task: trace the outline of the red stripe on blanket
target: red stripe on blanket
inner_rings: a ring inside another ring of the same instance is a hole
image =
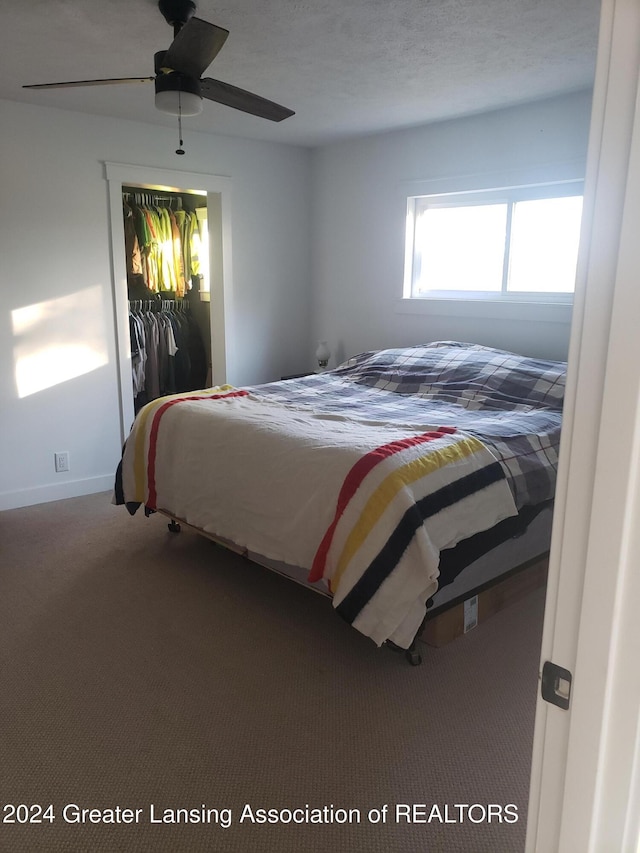
[[[147,470],[148,478],[148,499],[145,505],[150,509],[157,509],[156,503],[157,499],[155,479],[155,466],[157,442],[157,438],[160,421],[164,413],[171,407],[177,403],[193,401],[208,400],[214,400],[225,398],[244,396],[248,395],[248,391],[235,391],[226,393],[204,396],[196,396],[177,398],[171,400],[164,404],[156,411],[154,415],[150,432]]]
[[[348,504],[367,475],[376,465],[392,455],[413,446],[457,432],[455,427],[440,427],[436,430],[427,432],[417,436],[396,440],[367,453],[353,465],[346,477],[339,494],[335,516],[326,532],[314,558],[311,570],[308,578],[309,582],[316,582],[322,578],[329,549],[338,523]]]

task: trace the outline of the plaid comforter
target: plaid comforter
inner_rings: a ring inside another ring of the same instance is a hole
[[[477,437],[491,450],[504,468],[517,509],[554,498],[567,363],[530,358],[475,344],[444,341],[427,345],[361,353],[330,372],[252,387],[250,393],[322,413],[348,413],[348,417],[428,429],[451,426]]]

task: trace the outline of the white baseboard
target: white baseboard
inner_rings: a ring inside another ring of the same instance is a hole
[[[74,497],[97,493],[113,489],[114,481],[113,474],[79,480],[69,481],[59,484],[51,484],[17,491],[0,493],[0,510],[7,510]]]

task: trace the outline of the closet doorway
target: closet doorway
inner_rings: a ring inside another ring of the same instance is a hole
[[[230,205],[231,183],[230,178],[119,164],[105,163],[109,194],[113,293],[116,335],[116,351],[120,404],[120,423],[122,442],[126,439],[135,415],[131,344],[129,320],[130,274],[128,283],[127,254],[122,200],[128,198],[136,203],[163,204],[176,208],[182,205],[206,215],[205,244],[209,242],[201,266],[203,277],[190,281],[191,288],[183,303],[189,306],[202,337],[207,361],[206,382],[214,385],[225,383],[231,366],[230,336],[226,333],[230,326],[232,304],[231,269],[231,218]],[[167,307],[172,308],[174,293],[167,289]]]

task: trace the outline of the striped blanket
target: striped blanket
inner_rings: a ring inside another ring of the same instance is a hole
[[[251,392],[225,386],[152,401],[137,415],[116,476],[114,503],[125,504],[132,514],[142,504],[151,509],[163,509],[201,529],[265,557],[309,569],[311,580],[324,579],[332,592],[334,606],[342,617],[379,645],[388,639],[407,649],[425,616],[427,598],[437,590],[439,552],[517,512],[504,468],[479,439],[452,427],[398,425],[300,409]]]
[[[172,395],[159,398],[146,405],[138,414],[124,448],[123,457],[117,469],[113,502],[117,504],[125,504],[133,515],[142,503],[149,510],[159,509],[157,493],[156,472],[158,457],[158,440],[161,421],[166,412],[179,403],[232,398],[247,395],[247,391],[238,391],[226,385],[186,394]]]
[[[478,439],[460,434],[453,428],[442,428],[380,446],[359,459],[348,474],[339,493],[335,515],[316,553],[309,580],[327,578],[334,597],[334,606],[344,619],[379,644],[389,639],[405,649],[410,645],[424,617],[427,599],[436,592],[440,551],[475,533],[489,528],[502,519],[516,514],[516,509],[501,466]]]

